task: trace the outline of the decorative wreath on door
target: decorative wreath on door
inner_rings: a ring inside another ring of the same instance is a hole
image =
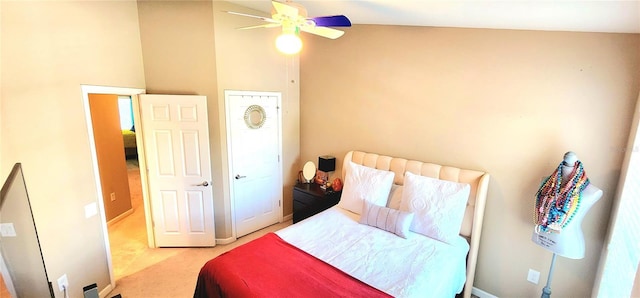
[[[265,109],[258,105],[250,105],[246,110],[244,114],[244,119],[247,126],[252,129],[258,129],[262,127],[266,120],[266,114]]]

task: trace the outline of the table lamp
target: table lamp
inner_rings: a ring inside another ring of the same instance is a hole
[[[322,181],[321,185],[324,190],[329,179],[329,172],[335,171],[336,159],[334,158],[336,157],[324,155],[326,156],[320,156],[318,162],[318,170],[323,173],[322,174]]]

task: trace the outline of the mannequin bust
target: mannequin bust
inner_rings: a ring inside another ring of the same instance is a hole
[[[603,195],[603,191],[592,184],[589,183],[581,192],[578,208],[573,213],[571,219],[562,229],[559,233],[554,231],[545,232],[541,230],[539,226],[536,227],[532,235],[532,241],[556,254],[567,258],[576,259],[580,259],[584,258],[585,252],[585,241],[581,226],[583,218],[591,208]],[[562,177],[561,187],[570,182],[569,179],[578,163],[578,159],[575,153],[571,152],[567,152],[564,156],[560,169]]]

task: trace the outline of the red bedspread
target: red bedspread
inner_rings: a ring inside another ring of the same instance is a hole
[[[328,264],[287,243],[274,233],[269,233],[257,239],[238,247],[207,262],[202,268],[199,274],[194,295],[195,298],[214,297],[385,297],[391,296],[356,279]]]

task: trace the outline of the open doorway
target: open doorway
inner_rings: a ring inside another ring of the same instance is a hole
[[[98,202],[101,212],[104,239],[110,278],[110,284],[100,292],[108,293],[115,287],[116,277],[114,273],[113,257],[111,251],[111,246],[110,235],[108,227],[108,221],[106,212],[105,199],[112,200],[111,195],[105,196],[103,190],[103,185],[98,164],[98,155],[96,143],[96,138],[94,134],[90,103],[89,98],[90,95],[120,95],[134,98],[138,95],[144,93],[144,89],[81,85],[88,129],[91,152],[93,162],[94,176],[97,187]],[[144,217],[145,223],[141,226],[136,227],[136,229],[142,229],[144,235],[146,235],[147,241],[145,247],[151,246],[153,242],[152,236],[147,232],[150,227],[150,220]],[[127,188],[129,185],[129,180],[124,151],[124,141],[121,141],[119,150],[122,150],[122,168],[124,169]],[[141,195],[143,202],[143,206],[145,205],[144,190],[141,188]],[[139,179],[141,187],[145,178],[143,173]],[[137,113],[134,108],[132,119],[134,119]],[[147,214],[146,208],[142,207],[143,214]],[[141,163],[138,159],[138,170]],[[114,113],[118,114],[117,109]],[[132,187],[135,193],[135,187]],[[119,122],[115,125],[119,126]],[[139,158],[139,153],[136,158]],[[119,245],[115,244],[116,248]],[[116,201],[118,199],[116,194]]]
[[[107,222],[114,275],[116,280],[128,275],[137,270],[136,261],[149,247],[147,239],[146,221],[143,202],[139,159],[136,136],[136,123],[134,119],[133,102],[131,96],[118,95],[117,99],[119,126],[123,142],[124,161],[126,166],[126,175],[129,188],[129,197],[131,209],[119,216]]]
[[[144,218],[144,225],[136,225],[136,229],[143,230],[137,235],[146,235],[147,245],[138,246],[143,255],[136,259],[131,257],[135,262],[128,267],[127,272],[136,272],[180,252],[181,248],[171,249],[156,249],[156,247],[174,247],[211,246],[215,245],[215,234],[213,202],[211,183],[208,124],[206,97],[202,96],[170,95],[142,95],[144,90],[127,88],[92,86],[83,85],[82,89],[97,193],[97,203],[101,212],[104,239],[111,284],[100,293],[108,293],[115,288],[114,259],[112,255],[108,222],[121,215],[108,214],[107,205],[124,197],[124,195],[113,194],[100,171],[97,139],[95,135],[90,102],[90,96],[105,95],[117,98],[117,95],[131,96],[132,101],[138,165],[134,172],[139,173],[142,203],[140,216]],[[115,124],[115,133],[111,140],[117,140],[118,145],[105,151],[118,155],[104,164],[118,166],[124,174],[116,176],[126,179],[114,184],[129,186],[129,177],[119,119]],[[151,206],[159,206],[182,212],[184,216],[172,217],[158,216],[152,220],[152,214],[163,215],[167,212],[152,212]],[[167,205],[161,192],[167,192],[167,184],[169,193],[179,195],[172,205]],[[166,174],[167,169],[183,169],[179,171],[171,171],[173,176]],[[190,200],[187,209],[181,208],[186,200]],[[172,129],[167,130],[158,126],[168,124]],[[170,178],[171,184],[166,179],[160,182],[158,177]],[[158,204],[150,203],[155,197],[159,200]],[[124,218],[113,224],[114,228],[121,221],[126,222]],[[179,234],[171,227],[180,227]],[[111,106],[116,107],[113,113],[118,115],[117,106]],[[178,222],[183,218],[188,224]],[[114,247],[123,248],[114,243]],[[130,203],[129,210],[134,205]],[[156,223],[155,230],[152,222]],[[145,146],[145,142],[152,145]],[[170,166],[167,162],[174,162]]]
[[[139,257],[148,249],[146,222],[142,192],[142,187],[136,137],[136,127],[131,96],[127,96],[111,94],[88,94],[89,106],[101,187],[106,220],[108,231],[113,273],[115,280],[130,274],[131,268]]]

